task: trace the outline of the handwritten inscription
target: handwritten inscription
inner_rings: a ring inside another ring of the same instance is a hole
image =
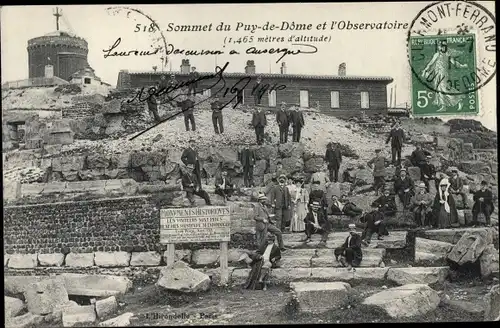
[[[114,50],[119,46],[121,42],[121,38],[119,37],[109,49],[105,49],[103,50],[104,54],[104,58],[113,57],[120,57],[133,55],[138,56],[148,56],[157,55],[162,48],[160,47],[157,48],[153,51],[152,52],[148,50],[144,51],[140,51],[136,49],[132,50],[124,51],[112,51]]]

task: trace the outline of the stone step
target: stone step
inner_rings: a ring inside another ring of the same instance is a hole
[[[334,257],[334,249],[330,248],[298,248],[294,249],[289,249],[282,253],[282,258],[297,257]],[[382,248],[362,248],[363,256],[378,256],[382,257],[385,256],[386,250]]]
[[[389,232],[389,236],[384,236],[384,240],[378,240],[375,235],[372,240],[370,248],[373,248],[400,249],[406,247],[406,241],[407,231],[393,231]],[[292,233],[288,234],[284,234],[283,238],[285,246],[293,249],[298,248],[317,248],[322,236],[316,234],[311,237],[312,241],[306,244],[300,241],[306,236],[302,233]],[[345,241],[348,235],[348,232],[336,232],[329,235],[326,245],[326,248],[333,248],[340,247]]]
[[[425,230],[418,232],[417,236],[428,239],[435,240],[448,243],[455,244],[457,243],[465,232],[471,232],[485,230],[489,230],[494,235],[498,233],[493,228],[480,227],[476,228],[461,228],[439,229]]]

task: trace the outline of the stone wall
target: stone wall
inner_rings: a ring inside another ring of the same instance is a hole
[[[159,222],[161,202],[154,197],[148,196],[135,196],[131,197],[109,198],[104,199],[43,204],[12,206],[4,206],[4,251],[8,254],[93,254],[97,252],[140,252],[153,251],[162,252],[166,250],[166,245],[159,245]],[[231,204],[231,247],[253,248],[254,223],[251,212],[237,204]],[[209,248],[218,247],[217,243],[182,244],[183,248],[190,249]]]

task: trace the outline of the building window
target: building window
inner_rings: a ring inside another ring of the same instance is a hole
[[[339,101],[339,91],[331,91],[331,107],[332,109],[336,109],[340,108]]]
[[[300,90],[300,107],[303,108],[309,108],[309,95],[308,90]]]
[[[91,84],[91,78],[84,78],[84,84]]]
[[[276,107],[276,99],[277,97],[276,90],[271,90],[273,91],[268,92],[268,101],[269,107]]]
[[[369,93],[367,92],[361,92],[361,109],[369,109],[370,105],[369,100]]]
[[[207,89],[203,90],[203,95],[207,97],[211,97],[211,89]]]

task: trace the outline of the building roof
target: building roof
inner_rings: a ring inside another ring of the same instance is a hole
[[[64,31],[59,30],[55,31],[48,33],[42,36],[56,36],[73,37],[77,37],[76,35],[65,31]]]
[[[381,76],[354,76],[324,75],[289,74],[269,73],[258,73],[252,74],[248,73],[236,72],[234,73],[224,73],[223,76],[228,77],[239,77],[241,78],[249,76],[259,76],[263,78],[275,78],[298,79],[306,79],[329,80],[349,80],[358,81],[362,80],[367,81],[379,81],[389,83],[393,81],[393,77]],[[183,73],[176,71],[128,71],[128,74],[135,75],[164,75],[168,76],[172,74],[179,76],[188,76],[188,73]],[[213,72],[197,72],[202,76],[206,75],[215,74]]]

